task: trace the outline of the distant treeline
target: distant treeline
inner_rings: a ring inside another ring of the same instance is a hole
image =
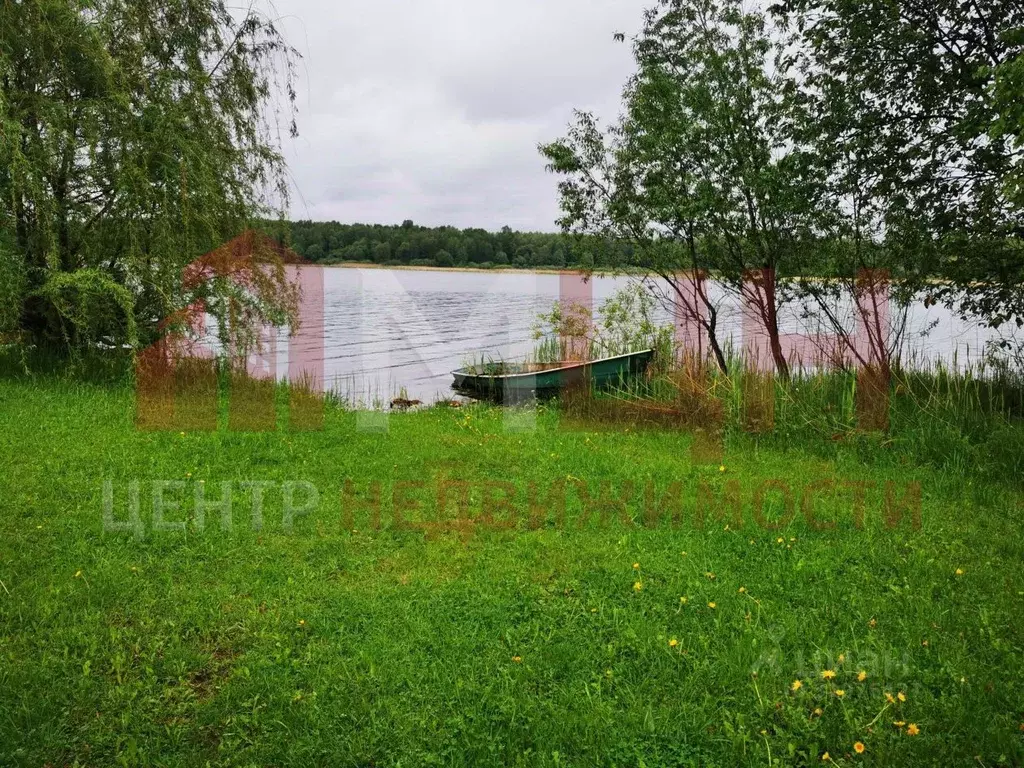
[[[324,264],[363,263],[396,266],[541,269],[624,270],[650,271],[657,262],[668,262],[687,269],[690,259],[686,243],[669,239],[659,240],[657,255],[645,253],[629,240],[581,234],[518,232],[507,226],[494,233],[479,228],[461,229],[452,226],[423,227],[408,219],[400,225],[348,224],[303,220],[289,223],[274,222],[264,221],[263,229],[311,262]],[[835,274],[842,269],[836,262],[837,243],[822,242],[805,251],[797,269],[794,264],[785,264],[779,274]],[[716,259],[717,249],[703,238],[695,243],[706,268],[717,271],[726,266]]]
[[[328,264],[358,262],[395,266],[419,266],[497,268],[585,268],[609,269],[629,262],[634,253],[628,243],[612,243],[562,234],[517,232],[506,226],[496,233],[477,228],[433,227],[418,226],[408,219],[400,225],[343,224],[336,222],[316,222],[307,220],[290,223],[290,244],[297,253],[313,262]]]

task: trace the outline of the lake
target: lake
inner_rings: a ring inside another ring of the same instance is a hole
[[[453,397],[451,371],[483,356],[512,359],[526,355],[535,345],[533,333],[538,313],[549,311],[565,288],[561,275],[548,273],[337,268],[323,268],[324,324],[322,355],[317,344],[314,356],[322,356],[325,385],[352,401],[368,405],[386,403],[398,395],[429,402]],[[979,361],[986,342],[995,335],[992,330],[964,321],[939,305],[926,308],[921,302],[910,310],[903,359],[942,361],[962,367],[967,360]],[[740,314],[737,302],[722,298],[720,339],[740,346]],[[625,277],[596,277],[591,281],[594,309],[630,281]],[[806,333],[809,329],[794,308],[782,316],[780,324],[785,333]],[[660,322],[671,323],[669,312],[660,311]],[[288,344],[280,345],[286,359]]]

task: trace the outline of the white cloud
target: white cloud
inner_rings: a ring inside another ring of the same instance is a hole
[[[552,230],[557,213],[556,180],[545,172],[536,144],[563,136],[573,108],[592,109],[608,121],[617,115],[622,87],[632,72],[630,47],[611,40],[614,32],[634,33],[639,27],[646,2],[639,0],[526,0],[501,4],[487,0],[295,0],[277,4],[288,40],[302,52],[299,126],[300,137],[285,148],[296,189],[292,205],[292,217],[393,224],[409,217],[422,224]]]

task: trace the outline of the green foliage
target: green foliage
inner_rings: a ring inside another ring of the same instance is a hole
[[[26,269],[22,256],[8,239],[0,235],[0,336],[18,330],[20,326],[21,314],[27,283]]]
[[[830,195],[843,203],[832,208],[854,239],[880,245],[885,266],[905,281],[931,277],[952,283],[934,292],[962,310],[996,320],[1024,316],[1024,298],[1020,292],[1022,264],[1016,243],[1024,232],[1024,205],[1016,190],[1024,163],[1019,117],[1020,58],[1024,53],[1024,7],[1016,0],[936,0],[925,3],[882,0],[785,0],[773,9],[791,31],[790,62],[801,72],[800,93],[808,108],[807,139],[816,151],[809,158],[809,171],[826,180]]]
[[[672,326],[657,326],[654,313],[658,303],[653,293],[643,284],[631,283],[602,302],[595,316],[588,306],[575,302],[555,301],[550,310],[537,316],[533,329],[534,338],[538,343],[531,357],[536,362],[552,362],[570,359],[583,353],[591,359],[614,356],[655,348],[659,353],[659,363],[666,367],[672,360]]]
[[[36,294],[46,299],[58,314],[62,335],[72,349],[79,349],[101,342],[109,344],[121,340],[132,348],[138,347],[138,338],[132,294],[128,289],[112,280],[105,272],[93,267],[70,272],[54,272]]]
[[[774,286],[775,277],[816,268],[809,255],[817,252],[815,185],[806,175],[796,128],[804,118],[791,73],[784,65],[785,42],[769,30],[764,15],[735,0],[678,0],[659,4],[646,13],[644,28],[633,45],[638,72],[626,87],[621,121],[604,132],[593,115],[578,112],[566,138],[540,147],[552,172],[558,174],[564,230],[599,239],[630,242],[632,248],[627,265],[660,277],[671,286],[669,298],[680,317],[689,317],[702,326],[720,368],[725,369],[725,358],[717,336],[717,307],[706,293],[690,291],[680,273],[705,274],[710,270],[738,296],[751,288],[747,276],[753,269],[770,276],[756,298],[771,341],[776,367],[784,376],[789,369],[778,340],[777,314],[786,296]]]
[[[282,195],[287,191],[276,126],[264,118],[280,84],[287,98],[293,98],[291,68],[295,54],[280,37],[272,21],[253,11],[237,15],[220,0],[98,0],[88,3],[40,0],[0,5],[0,225],[24,261],[27,282],[21,314],[23,327],[36,341],[86,341],[101,327],[114,344],[148,343],[156,333],[157,323],[183,307],[183,267],[245,229],[254,216],[265,214],[267,194]],[[69,334],[64,324],[71,320],[89,333]],[[126,311],[134,315],[114,326],[109,319]]]
[[[551,233],[516,232],[507,227],[497,234],[476,228],[462,230],[447,226],[433,228],[418,226],[409,221],[400,226],[353,224],[330,222],[297,221],[289,225],[289,239],[296,252],[313,262],[331,264],[347,262],[384,264],[397,266],[482,267],[487,264],[528,269],[560,268],[565,267],[611,269],[630,258],[632,247],[628,242],[611,243],[597,238],[583,238]]]
[[[632,44],[638,72],[626,86],[621,120],[604,130],[592,114],[579,113],[565,138],[540,147],[558,181],[565,231],[632,244],[632,267],[667,279],[679,314],[700,324],[722,371],[726,361],[716,337],[716,309],[708,297],[693,293],[675,276],[686,271],[714,274],[755,309],[767,332],[776,368],[784,377],[788,370],[776,323],[781,305],[794,298],[809,299],[815,315],[849,346],[849,334],[829,311],[837,296],[855,292],[857,275],[866,269],[893,277],[899,311],[918,290],[945,301],[965,315],[995,324],[1024,318],[1024,266],[1019,245],[1024,226],[1020,189],[1024,147],[1019,95],[1024,71],[1024,11],[1016,0],[916,3],[881,0],[788,0],[771,9],[777,27],[764,12],[736,0],[663,0],[646,12],[644,27]],[[899,347],[899,322],[875,345],[885,354]],[[763,282],[743,282],[755,270]]]

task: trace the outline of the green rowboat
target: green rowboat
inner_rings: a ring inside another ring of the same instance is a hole
[[[454,381],[453,389],[477,397],[510,401],[531,397],[550,397],[568,389],[586,385],[601,387],[620,383],[645,371],[654,355],[653,349],[596,360],[572,362],[566,361],[542,364],[504,363],[489,363],[461,369],[453,372]]]

